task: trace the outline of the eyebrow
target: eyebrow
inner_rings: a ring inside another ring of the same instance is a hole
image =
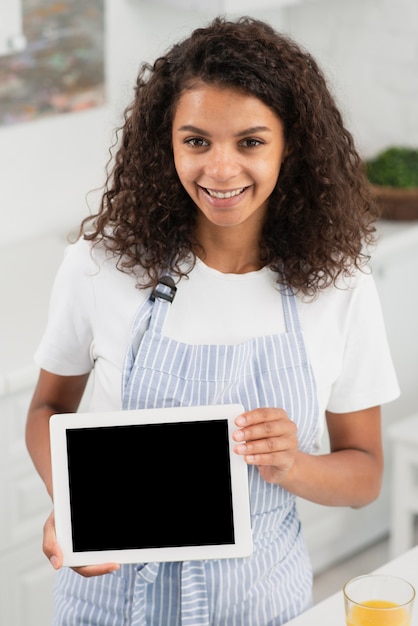
[[[260,125],[256,126],[237,132],[235,136],[237,137],[241,137],[254,134],[261,132],[271,132],[271,128],[264,126]],[[210,136],[208,132],[192,125],[184,125],[180,127],[179,126],[178,131],[183,132],[191,132],[200,135]]]

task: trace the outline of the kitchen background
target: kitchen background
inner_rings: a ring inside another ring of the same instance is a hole
[[[359,147],[366,156],[389,144],[418,144],[418,118],[417,111],[418,89],[418,1],[412,0],[286,0],[226,0],[140,0],[105,0],[105,39],[106,105],[86,111],[8,127],[0,127],[0,225],[0,245],[20,241],[50,232],[72,228],[86,212],[85,194],[103,182],[103,168],[114,126],[119,123],[124,105],[131,99],[136,72],[140,61],[152,60],[172,42],[213,16],[215,10],[180,7],[216,6],[242,10],[251,15],[268,19],[276,27],[292,34],[315,55],[325,70],[350,128],[354,133]],[[263,5],[282,8],[259,8]]]
[[[87,203],[94,209],[99,195],[92,191],[101,186],[114,129],[121,122],[123,108],[131,99],[139,62],[152,60],[174,42],[218,13],[232,15],[246,14],[268,20],[275,27],[290,34],[313,53],[323,68],[360,151],[365,158],[390,145],[418,146],[418,1],[410,0],[253,0],[231,0],[104,0],[104,90],[89,108],[37,117],[31,121],[0,124],[0,290],[1,294],[0,325],[0,626],[46,626],[49,622],[53,573],[41,552],[42,525],[50,505],[26,455],[23,438],[26,407],[37,375],[31,359],[45,321],[49,291],[68,234],[88,212]],[[394,356],[402,388],[402,397],[384,410],[384,428],[388,462],[383,493],[377,502],[363,511],[329,509],[300,503],[316,574],[387,535],[390,523],[390,444],[386,428],[395,420],[418,411],[418,300],[416,289],[418,266],[418,222],[381,223],[382,240],[372,258]],[[4,85],[0,71],[0,101],[4,94]]]

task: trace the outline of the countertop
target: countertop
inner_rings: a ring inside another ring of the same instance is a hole
[[[287,622],[286,626],[346,626],[344,611],[344,603],[342,590],[324,600],[312,608],[291,621]],[[407,579],[418,591],[418,545],[399,557],[389,562],[375,571],[375,573],[384,573],[401,577]],[[418,601],[416,599],[411,626],[418,626]],[[359,572],[360,575],[366,572]]]

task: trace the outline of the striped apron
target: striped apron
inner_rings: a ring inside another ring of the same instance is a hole
[[[55,626],[280,626],[311,606],[312,575],[310,562],[302,536],[294,496],[280,487],[263,481],[256,467],[248,466],[254,553],[247,558],[165,563],[123,564],[118,572],[100,577],[86,579],[65,568],[60,572],[57,586]],[[160,284],[157,297],[144,303],[137,312],[123,373],[122,385],[123,409],[129,409],[240,403],[247,410],[262,407],[283,407],[298,427],[299,449],[308,452],[312,449],[318,424],[318,413],[315,383],[299,324],[295,297],[289,292],[282,296],[286,333],[258,337],[236,345],[189,345],[171,339],[163,334],[164,321],[171,307],[170,287]]]

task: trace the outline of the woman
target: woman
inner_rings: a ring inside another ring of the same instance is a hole
[[[312,574],[295,504],[296,495],[324,505],[362,507],[379,495],[383,464],[380,425],[380,405],[397,397],[398,391],[375,287],[367,265],[366,248],[373,242],[375,214],[354,144],[314,59],[297,45],[262,22],[245,18],[233,23],[219,18],[173,47],[152,66],[144,64],[138,76],[135,97],[126,112],[122,135],[97,214],[84,220],[78,241],[68,250],[53,290],[49,323],[35,358],[41,369],[27,419],[27,443],[34,462],[52,497],[47,424],[52,413],[77,411],[90,373],[94,372],[89,410],[104,410],[240,402],[246,411],[236,419],[235,450],[248,464],[254,551],[251,558],[178,563],[90,566],[63,570],[51,513],[44,530],[44,552],[59,571],[55,591],[55,625],[237,625],[279,626],[311,605]],[[161,275],[169,275],[177,285],[169,300],[161,299]],[[330,441],[330,454],[313,454],[326,424]]]

